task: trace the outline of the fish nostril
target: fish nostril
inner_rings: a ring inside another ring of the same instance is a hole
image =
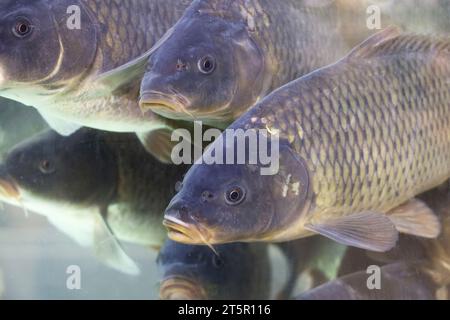
[[[185,221],[186,220],[189,218],[189,208],[187,206],[183,205],[184,206],[181,206],[179,210],[180,218]]]
[[[202,202],[209,202],[213,200],[214,198],[214,194],[212,192],[208,191],[204,191],[201,196]]]
[[[179,72],[185,71],[189,68],[188,67],[187,63],[180,59],[178,59],[176,65],[176,71]]]

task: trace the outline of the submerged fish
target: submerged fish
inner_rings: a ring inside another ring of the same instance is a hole
[[[164,40],[151,52],[145,76],[142,82],[140,105],[144,111],[151,110],[167,118],[187,120],[202,120],[205,124],[224,128],[260,99],[278,87],[317,68],[333,62],[342,57],[345,51],[337,31],[338,23],[334,3],[322,7],[310,6],[305,1],[291,0],[278,1],[266,0],[197,0],[192,3],[178,23],[167,33]],[[141,58],[129,65],[132,70],[139,66],[144,69]],[[113,71],[111,76],[119,79],[128,72],[120,68],[115,76]]]
[[[346,255],[347,247],[341,245],[324,237],[311,237],[278,244],[288,263],[288,278],[281,290],[277,294],[277,299],[283,300],[288,299],[296,292],[301,292],[305,290],[322,284],[336,278],[338,268],[344,256]],[[304,283],[305,274],[310,280],[308,284]]]
[[[160,292],[160,298],[166,300],[243,300],[268,299],[270,294],[270,267],[267,246],[259,244],[249,244],[239,243],[215,246],[216,253],[206,246],[194,246],[181,244],[168,240],[162,249],[158,258],[158,263],[162,278]]]
[[[63,137],[53,131],[47,131],[21,143],[10,151],[5,161],[0,167],[0,199],[11,204],[19,206],[47,217],[49,222],[84,246],[94,246],[97,256],[107,264],[117,269],[131,273],[136,272],[136,267],[123,252],[117,239],[137,244],[154,247],[161,247],[166,237],[165,231],[161,224],[164,210],[175,191],[175,186],[187,169],[183,166],[163,165],[146,152],[134,134],[121,134],[107,133],[89,129],[83,129],[68,137]]]
[[[366,270],[354,273],[322,285],[306,292],[297,297],[298,300],[435,300],[435,288],[431,281],[421,270],[422,262],[410,263],[398,263],[381,267],[380,270],[380,289],[370,289],[368,285],[368,280],[371,275],[366,272]]]
[[[389,28],[367,40],[338,63],[316,71],[277,90],[267,97],[231,126],[229,131],[214,143],[186,175],[181,192],[174,198],[166,211],[165,222],[171,239],[186,243],[221,243],[249,241],[280,242],[320,234],[345,245],[376,251],[387,251],[395,245],[399,232],[430,238],[436,238],[440,231],[439,221],[430,208],[414,196],[441,184],[450,177],[450,40],[414,35],[400,35],[396,28]],[[249,146],[236,139],[236,129],[246,129],[260,133],[260,141],[267,148]],[[260,155],[274,147],[271,169],[264,171],[261,158],[252,163],[248,160],[255,154]],[[230,164],[228,155],[236,155],[236,146],[245,153],[245,164],[240,164],[236,159]],[[263,138],[265,134],[268,138],[267,145]]]
[[[190,2],[185,0],[132,0],[126,1],[104,0],[5,0],[0,3],[0,44],[0,95],[37,108],[52,127],[60,133],[67,135],[84,126],[115,132],[137,132],[152,152],[158,139],[167,139],[166,130],[171,130],[177,125],[150,113],[142,115],[137,102],[140,81],[125,81],[119,85],[113,82],[102,82],[103,75],[139,56],[151,48],[167,30],[176,22]]]
[[[437,212],[441,220],[442,228],[441,235],[436,239],[428,241],[423,241],[423,245],[426,256],[430,262],[428,267],[424,269],[432,278],[436,284],[443,287],[450,285],[450,181],[448,181],[438,189],[422,195],[421,197],[431,208]],[[448,294],[446,294],[446,299],[448,299]]]
[[[30,108],[18,108],[18,103],[2,98],[0,98],[0,160],[6,152],[19,142],[36,133],[48,128],[45,123],[36,111]]]
[[[435,289],[435,294],[437,299],[448,299],[447,287],[450,283],[450,269],[449,265],[450,257],[449,245],[450,225],[450,185],[447,183],[418,196],[422,200],[435,212],[441,221],[442,229],[440,236],[436,239],[425,239],[402,234],[396,247],[388,252],[382,253],[364,251],[356,248],[348,248],[345,256],[339,268],[339,275],[344,276],[361,270],[365,270],[372,265],[380,265],[401,263],[413,263],[420,260],[422,261],[420,269],[423,279],[427,275],[434,285]]]

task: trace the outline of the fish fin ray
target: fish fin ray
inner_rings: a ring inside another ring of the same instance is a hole
[[[371,36],[351,51],[344,59],[349,62],[354,60],[369,59],[374,57],[378,57],[386,55],[416,53],[414,54],[424,53],[430,56],[429,62],[440,63],[449,59],[450,47],[450,38],[446,36],[439,36],[431,37],[427,35],[419,35],[412,33],[402,33],[400,28],[395,26],[391,26]]]
[[[353,49],[350,52],[344,59],[347,60],[359,59],[363,59],[373,57],[377,53],[380,46],[384,43],[392,39],[397,38],[401,34],[401,30],[395,26],[390,26],[381,31],[376,33],[365,40]]]
[[[173,33],[173,27],[166,32],[166,33],[152,48],[135,59],[114,69],[98,75],[93,81],[96,94],[107,95],[116,91],[125,86],[129,86],[130,84],[141,80],[145,73],[149,58]]]
[[[108,225],[103,215],[98,212],[94,230],[94,248],[96,256],[98,259],[108,266],[124,273],[132,275],[140,275],[140,269],[136,264],[124,251],[120,243]]]
[[[332,220],[316,223],[309,223],[304,226],[308,230],[320,234],[337,242],[348,246],[352,246],[368,250],[380,252],[385,252],[391,249],[396,245],[398,238],[398,232],[391,220],[382,213],[372,212],[364,212]]]
[[[49,223],[59,230],[65,234],[79,245],[83,247],[91,247],[93,239],[92,233],[88,231],[84,231],[83,229],[74,227],[73,223],[69,223],[64,219],[58,216],[51,215],[47,217]]]
[[[171,140],[172,134],[172,130],[168,129],[160,129],[149,132],[139,133],[136,134],[146,150],[161,163],[172,164],[172,153],[173,147],[179,142],[174,142]]]
[[[59,134],[63,136],[69,136],[79,130],[81,127],[80,125],[61,119],[41,110],[39,110],[39,112],[43,118],[51,128]]]
[[[422,201],[417,199],[413,199],[390,211],[388,215],[391,220],[399,232],[417,236],[427,238],[436,238],[439,236],[441,229],[440,221],[433,211]]]

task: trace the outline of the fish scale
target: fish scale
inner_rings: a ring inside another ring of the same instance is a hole
[[[140,107],[144,110],[150,110],[166,118],[192,121],[197,120],[214,127],[225,128],[266,95],[283,85],[318,68],[334,62],[343,56],[348,50],[339,31],[339,22],[336,5],[333,1],[322,6],[317,6],[310,2],[294,0],[275,1],[267,0],[195,0],[173,29],[171,33],[149,57],[148,67],[141,85]],[[200,64],[206,61],[213,68],[204,73]],[[130,70],[137,67],[140,61],[133,65],[129,64]]]
[[[242,17],[247,17],[247,22],[254,31],[250,33],[267,57],[267,62],[275,72],[273,73],[268,92],[270,92],[291,80],[297,78],[338,59],[346,49],[337,32],[337,27],[339,23],[334,3],[321,8],[307,4],[302,1],[294,0],[286,0],[282,2],[267,0],[247,0],[243,1],[212,1],[203,3],[203,8],[215,11],[215,15],[222,15],[226,17],[238,11]],[[302,34],[301,38],[286,30],[299,30]],[[333,50],[326,50],[322,48],[333,48]],[[291,12],[285,9],[290,8]]]
[[[104,58],[103,70],[110,70],[123,64],[137,57],[147,51],[164,34],[171,23],[176,21],[190,2],[182,0],[165,4],[166,1],[130,0],[125,1],[109,0],[82,0],[98,19],[101,31],[101,45]]]
[[[122,75],[117,79],[109,80],[108,75],[149,50],[179,18],[190,3],[190,0],[136,0],[124,1],[102,0],[79,0],[37,1],[16,0],[7,2],[0,2],[0,12],[7,17],[0,21],[0,37],[3,44],[0,51],[0,86],[1,96],[36,108],[52,129],[63,135],[70,135],[82,127],[86,127],[115,132],[135,132],[148,151],[162,161],[171,162],[167,155],[171,146],[168,136],[175,128],[184,127],[181,123],[162,118],[152,113],[143,114],[138,106],[139,88],[142,74]],[[5,31],[21,22],[12,14],[15,9],[21,12],[20,18],[36,24],[20,42],[14,34]],[[73,28],[68,24],[75,22],[81,26]],[[74,14],[66,10],[76,7]]]
[[[290,146],[306,161],[310,171],[315,197],[315,209],[309,213],[322,219],[329,215],[336,216],[372,210],[387,212],[418,194],[440,184],[450,177],[450,59],[450,42],[446,39],[435,39],[422,36],[400,36],[385,41],[366,57],[359,58],[357,52],[336,65],[313,73],[275,92],[233,127],[240,126],[250,118],[265,118],[265,124],[259,123],[261,127],[265,126],[280,130],[282,138],[295,137]]]

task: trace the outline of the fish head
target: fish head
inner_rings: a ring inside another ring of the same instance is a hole
[[[97,47],[96,41],[97,33],[91,22],[90,14],[86,11],[79,1],[58,0],[54,1],[38,0],[33,1],[25,0],[5,0],[0,3],[0,95],[25,103],[36,102],[31,99],[23,100],[24,92],[44,95],[57,89],[68,81],[80,76],[87,70],[93,62]]]
[[[165,212],[164,224],[168,230],[169,238],[175,241],[190,244],[221,244],[235,242],[264,241],[262,242],[284,241],[286,236],[285,232],[308,213],[311,196],[308,170],[305,164],[289,148],[281,147],[279,157],[279,169],[272,175],[262,174],[261,164],[207,164],[208,149],[203,156],[204,163],[198,162],[192,166],[186,175],[178,193],[172,200]]]
[[[233,299],[242,298],[245,294],[245,287],[249,285],[254,271],[255,258],[250,244],[238,243],[234,244],[220,245],[215,248],[216,252],[205,246],[197,245],[185,245],[168,240],[161,251],[158,260],[158,264],[161,271],[162,280],[160,290],[160,298],[166,300],[177,300],[182,299],[190,300]]]
[[[27,205],[27,201],[34,201],[38,199],[45,202],[57,202],[75,204],[90,204],[94,201],[102,201],[115,190],[116,178],[115,162],[111,157],[108,150],[96,144],[94,140],[81,132],[69,137],[63,137],[53,131],[46,131],[21,143],[13,148],[8,154],[2,166],[3,176],[0,180],[1,189],[6,190],[5,195],[10,197],[14,195],[23,205]]]
[[[239,115],[252,105],[259,93],[261,80],[259,76],[263,67],[263,59],[258,49],[249,36],[244,26],[216,17],[207,18],[203,15],[181,20],[174,28],[171,35],[164,41],[150,57],[147,70],[142,82],[140,104],[141,108],[144,112],[150,110],[165,117],[179,120],[202,121],[206,124],[230,123]]]

